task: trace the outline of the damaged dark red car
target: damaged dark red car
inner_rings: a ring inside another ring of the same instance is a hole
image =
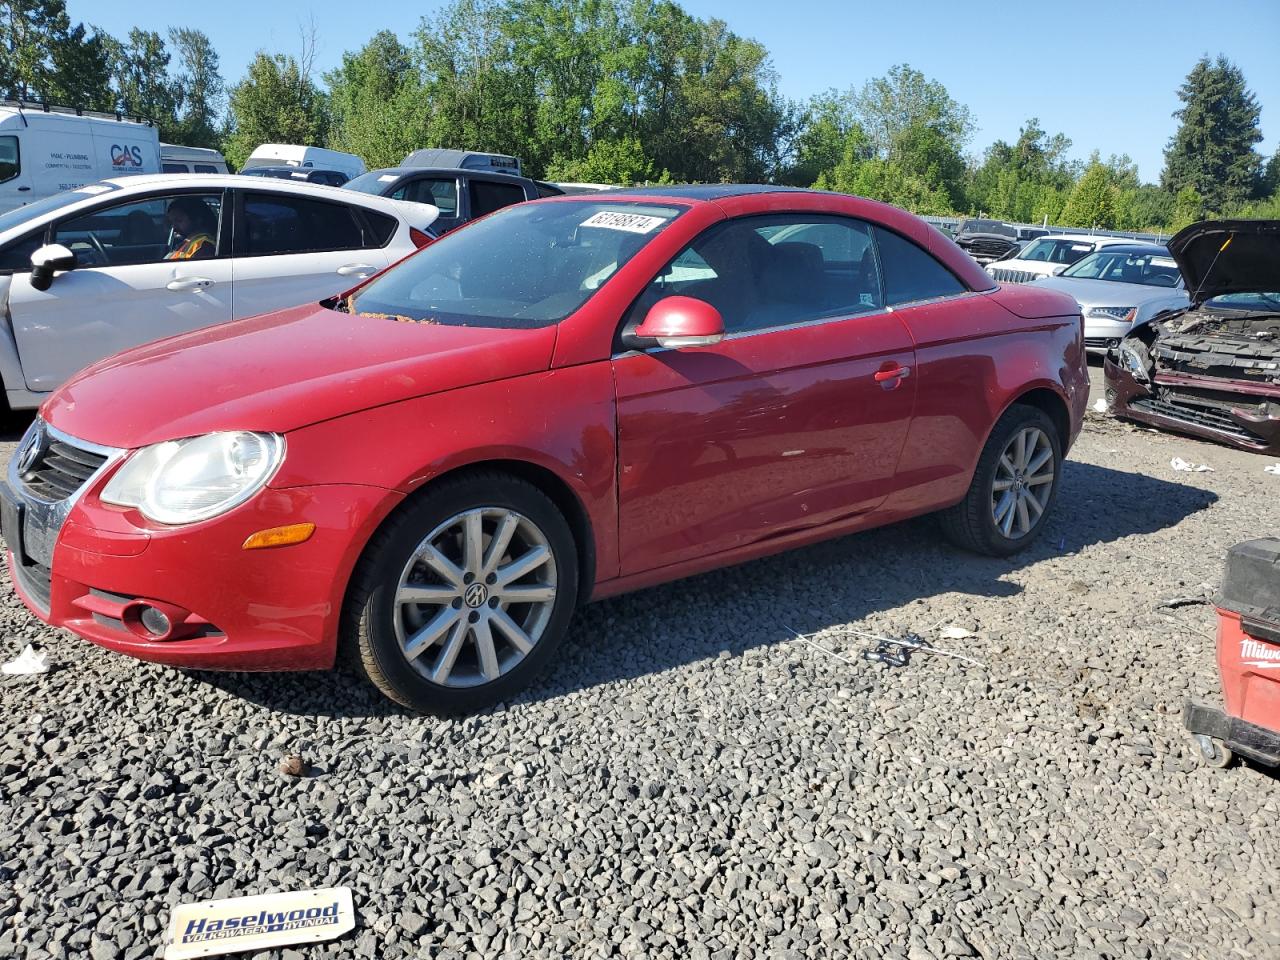
[[[1280,455],[1280,220],[1233,220],[1198,222],[1175,235],[1168,246],[1181,271],[1191,298],[1189,307],[1133,333],[1108,355],[1105,366],[1107,404],[1114,415],[1252,451]]]

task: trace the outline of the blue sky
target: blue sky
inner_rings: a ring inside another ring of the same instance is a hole
[[[995,139],[1013,140],[1025,119],[1037,115],[1044,129],[1071,137],[1074,155],[1127,153],[1137,162],[1144,181],[1158,179],[1164,147],[1175,128],[1176,89],[1200,55],[1224,53],[1241,68],[1262,107],[1263,153],[1268,156],[1280,145],[1280,2],[1276,0],[1095,0],[964,3],[941,0],[742,0],[681,0],[695,16],[724,18],[737,33],[760,40],[770,50],[782,94],[799,99],[831,87],[847,89],[904,61],[945,84],[953,97],[971,108],[979,128],[968,150],[977,154]],[[68,0],[69,15],[123,36],[133,25],[161,31],[185,25],[207,32],[221,55],[224,77],[235,83],[258,48],[297,54],[302,24],[313,16],[318,38],[318,67],[323,72],[384,27],[407,37],[422,16],[444,5],[433,0],[412,6],[387,0],[313,0],[307,5],[220,0],[210,3],[175,3],[171,0]]]

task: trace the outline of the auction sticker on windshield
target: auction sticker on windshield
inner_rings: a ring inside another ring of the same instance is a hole
[[[177,905],[173,912],[170,925],[170,940],[165,949],[166,960],[180,960],[334,939],[352,930],[355,924],[351,889],[343,887],[269,894]]]
[[[667,218],[636,214],[623,213],[608,211],[600,211],[581,223],[580,227],[593,227],[617,230],[641,234],[646,234],[665,223]]]

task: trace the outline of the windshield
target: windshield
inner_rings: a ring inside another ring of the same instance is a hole
[[[557,323],[577,309],[625,263],[674,220],[685,208],[665,205],[572,201],[513,205],[442,238],[356,293],[345,307],[352,312],[409,321],[464,326],[531,328]]]
[[[395,181],[400,178],[398,174],[390,174],[383,170],[375,170],[356,177],[343,184],[343,189],[355,190],[366,194],[381,195],[387,184]]]
[[[1251,292],[1229,294],[1218,296],[1207,301],[1206,306],[1231,310],[1265,312],[1271,313],[1280,312],[1280,292]]]
[[[97,195],[104,194],[119,188],[111,184],[98,183],[58,193],[38,201],[17,208],[0,215],[0,233],[47,213],[78,203]]]
[[[1023,261],[1036,261],[1057,264],[1074,264],[1093,250],[1095,246],[1090,242],[1044,238],[1033,241],[1014,258]]]
[[[1170,288],[1177,286],[1180,276],[1176,263],[1167,253],[1127,251],[1123,249],[1114,248],[1096,252],[1082,259],[1064,271],[1060,276]]]
[[[999,221],[972,219],[962,222],[960,229],[960,233],[974,233],[997,234],[1014,239],[1018,238],[1016,229]]]

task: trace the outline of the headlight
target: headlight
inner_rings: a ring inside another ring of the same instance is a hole
[[[1135,319],[1137,312],[1137,307],[1116,307],[1104,306],[1090,308],[1087,315],[1099,319],[1123,322],[1131,322]]]
[[[156,444],[137,451],[113,476],[100,495],[100,500],[117,505],[134,507],[151,520],[168,524],[185,524],[217,516],[244,502],[265,485],[283,460],[285,439],[279,435],[238,431],[218,433]]]
[[[1149,381],[1145,359],[1141,358],[1128,342],[1122,342],[1118,350],[1120,365],[1136,380],[1143,382]]]

